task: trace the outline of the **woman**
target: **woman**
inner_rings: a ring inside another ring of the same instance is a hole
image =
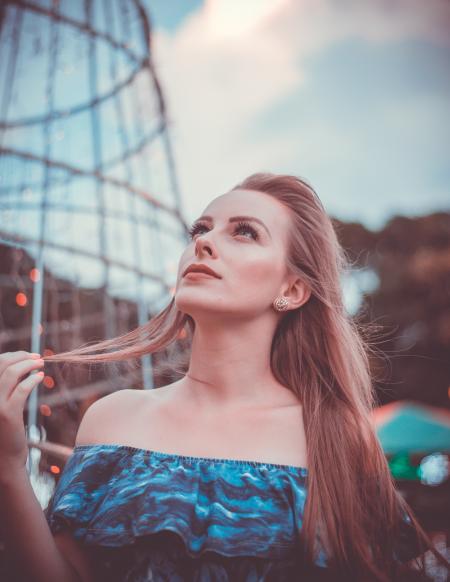
[[[331,222],[313,188],[295,176],[260,173],[251,176],[209,204],[203,217],[191,227],[191,241],[180,258],[175,294],[168,307],[143,326],[121,337],[38,360],[25,352],[1,355],[2,420],[0,426],[2,511],[8,527],[10,544],[32,580],[77,580],[178,581],[411,580],[421,564],[404,574],[408,561],[429,549],[448,567],[448,562],[439,554],[396,489],[370,419],[375,400],[368,367],[368,346],[343,306],[340,276],[349,267]],[[96,362],[131,359],[166,348],[186,333],[190,346],[188,368],[179,381],[151,391],[122,390],[100,399],[88,409],[79,428],[74,449],[44,516],[35,499],[25,473],[26,443],[19,428],[25,399],[40,379],[35,374],[19,382],[20,377],[48,361]],[[201,264],[210,274],[185,273]]]

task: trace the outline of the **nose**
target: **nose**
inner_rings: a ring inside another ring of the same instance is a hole
[[[205,250],[212,256],[216,255],[215,254],[211,242],[204,238],[204,236],[199,236],[196,238],[195,245],[195,255],[197,256],[201,256],[205,251]]]

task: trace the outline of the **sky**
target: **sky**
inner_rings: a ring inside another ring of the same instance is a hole
[[[378,229],[395,214],[418,215],[440,210],[450,210],[450,34],[450,3],[445,0],[340,0],[187,0],[181,1],[144,0],[153,23],[153,60],[166,97],[185,213],[193,221],[213,198],[227,191],[246,176],[257,171],[294,174],[307,179],[317,191],[328,212],[342,220],[361,221],[369,228]]]

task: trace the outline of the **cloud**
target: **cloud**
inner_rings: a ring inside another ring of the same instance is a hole
[[[327,156],[343,160],[363,156],[353,127],[347,134],[316,117],[297,127],[293,118],[291,132],[274,132],[260,141],[255,136],[268,113],[282,104],[288,95],[297,95],[315,83],[312,59],[351,39],[376,46],[409,41],[421,41],[442,47],[449,47],[450,4],[444,0],[351,1],[315,0],[247,0],[244,4],[238,0],[207,0],[203,7],[185,19],[175,35],[156,29],[153,45],[156,68],[164,90],[168,108],[180,182],[190,219],[198,215],[212,198],[224,192],[249,173],[260,170],[295,172],[293,153],[303,155],[308,169],[324,167]],[[412,106],[406,115],[413,120],[416,112]]]

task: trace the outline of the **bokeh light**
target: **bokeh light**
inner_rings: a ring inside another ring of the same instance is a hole
[[[39,281],[40,277],[40,274],[39,269],[35,268],[34,268],[30,270],[29,276],[32,281],[35,282]]]
[[[55,384],[53,377],[49,376],[45,376],[43,380],[43,384],[46,388],[50,389],[54,388]]]
[[[16,303],[19,307],[23,307],[27,305],[28,302],[27,297],[24,292],[20,292],[16,294]]]
[[[51,416],[52,412],[50,406],[49,406],[45,404],[41,404],[39,407],[39,409],[42,415],[47,417]]]

